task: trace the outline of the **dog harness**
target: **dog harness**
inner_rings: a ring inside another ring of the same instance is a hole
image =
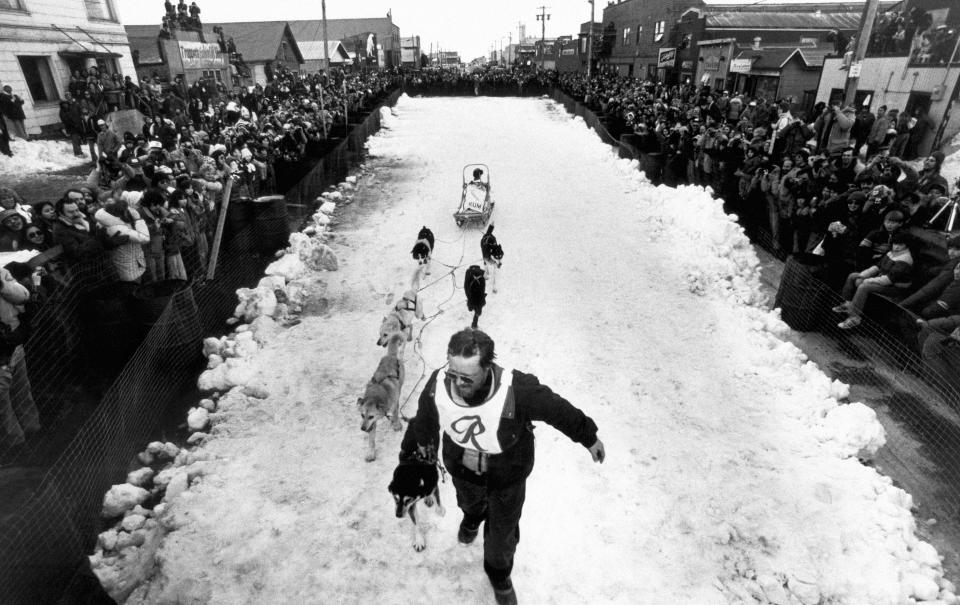
[[[470,452],[488,455],[499,454],[503,451],[497,435],[501,417],[511,417],[515,414],[512,384],[502,385],[503,376],[512,377],[512,370],[503,367],[499,377],[494,373],[493,395],[481,404],[476,406],[467,406],[459,396],[450,394],[445,384],[436,389],[435,398],[441,429],[450,437],[453,442]],[[471,469],[478,473],[482,469]]]

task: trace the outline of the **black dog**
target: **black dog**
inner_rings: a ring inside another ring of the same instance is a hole
[[[493,293],[497,293],[497,272],[502,266],[503,251],[501,246],[498,242],[496,236],[493,235],[494,225],[490,224],[486,232],[481,238],[480,243],[484,266],[485,277],[490,281]]]
[[[419,282],[422,276],[430,274],[429,265],[434,245],[434,236],[431,230],[424,225],[418,233],[417,240],[411,251],[412,256],[419,264],[414,276],[412,289],[419,289]]]
[[[388,487],[395,501],[397,518],[402,518],[405,514],[409,516],[412,522],[413,530],[413,546],[416,551],[421,551],[426,547],[425,538],[417,520],[416,505],[422,499],[427,506],[432,506],[435,499],[437,506],[437,514],[441,516],[445,515],[445,510],[440,500],[438,484],[439,476],[436,464],[420,462],[401,462],[394,471],[392,480]]]
[[[475,329],[478,327],[478,321],[486,301],[485,282],[484,271],[478,265],[471,265],[466,271],[464,279],[464,289],[467,301],[467,305],[468,311],[472,311],[474,315],[471,327]]]

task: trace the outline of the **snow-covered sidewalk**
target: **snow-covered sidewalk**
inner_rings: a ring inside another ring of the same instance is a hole
[[[700,188],[652,188],[630,162],[618,159],[584,124],[547,99],[402,99],[370,146],[372,157],[359,177],[353,205],[337,208],[331,247],[339,259],[338,272],[304,271],[294,285],[321,313],[289,328],[255,330],[263,345],[244,345],[248,354],[231,360],[231,379],[255,389],[233,391],[218,401],[211,437],[182,463],[193,463],[157,518],[170,531],[158,549],[156,577],[136,590],[128,603],[493,603],[493,596],[482,570],[482,546],[457,544],[458,508],[449,482],[440,488],[449,514],[441,519],[426,510],[427,550],[417,554],[410,546],[407,520],[396,520],[387,490],[401,436],[380,423],[377,461],[366,463],[356,401],[384,351],[374,344],[381,319],[407,286],[415,265],[408,254],[420,226],[429,225],[437,236],[434,267],[422,295],[430,322],[415,327],[423,347],[407,347],[403,413],[412,416],[423,377],[443,363],[448,336],[471,322],[460,287],[464,270],[479,260],[479,232],[457,230],[451,216],[459,200],[461,166],[480,161],[489,164],[497,235],[506,252],[497,295],[490,293],[479,325],[495,339],[500,362],[532,373],[595,419],[608,453],[603,466],[548,425],[536,428],[538,462],[529,481],[513,580],[521,603],[897,605],[956,602],[934,549],[916,537],[910,496],[861,461],[883,444],[883,431],[869,407],[843,402],[848,388],[828,380],[797,348],[781,339],[787,327],[761,305],[757,258],[738,226]],[[118,553],[107,550],[94,558],[98,573],[108,577]]]
[[[0,178],[7,182],[16,181],[39,172],[52,172],[87,164],[91,161],[88,156],[80,157],[74,156],[72,146],[69,141],[57,140],[45,140],[25,141],[20,138],[10,143],[13,158],[0,153]],[[86,144],[83,151],[87,153]]]

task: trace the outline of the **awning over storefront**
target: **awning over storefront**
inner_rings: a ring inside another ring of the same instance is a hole
[[[118,53],[91,51],[59,51],[58,55],[65,58],[86,58],[105,57],[120,58],[124,55]]]

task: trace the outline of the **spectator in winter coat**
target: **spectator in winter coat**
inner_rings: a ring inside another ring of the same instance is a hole
[[[855,122],[855,111],[853,107],[848,105],[842,109],[835,105],[831,110],[833,117],[833,123],[826,144],[826,152],[830,155],[836,155],[840,153],[851,146],[850,134]]]
[[[866,157],[869,159],[875,155],[885,140],[887,131],[890,127],[890,119],[886,113],[887,109],[886,106],[881,106],[878,110],[877,116],[870,128],[867,138],[867,152]]]
[[[104,251],[101,243],[96,237],[79,206],[82,201],[82,194],[76,190],[68,193],[56,203],[57,219],[53,226],[53,239],[55,244],[62,245],[64,256],[67,260],[74,262],[94,258]]]
[[[24,122],[25,118],[25,114],[23,110],[24,101],[19,95],[13,94],[11,86],[5,85],[0,92],[0,113],[5,121],[7,126],[8,131],[12,138],[18,138],[26,140],[28,137]]]
[[[891,145],[890,155],[897,157],[904,157],[911,130],[917,121],[905,112],[895,121],[896,135]]]
[[[14,157],[10,146],[10,137],[5,120],[0,117],[0,153],[9,157]]]
[[[934,319],[929,321],[919,320],[922,327],[918,338],[922,351],[922,358],[935,371],[935,380],[945,382],[954,388],[960,390],[960,341],[960,315],[953,315],[948,317]]]
[[[923,319],[931,319],[948,315],[960,315],[960,236],[954,236],[947,241],[947,251],[949,259],[933,279],[901,302],[902,307],[916,313]]]
[[[140,204],[140,213],[148,228],[149,240],[144,247],[145,257],[150,280],[155,282],[166,279],[164,247],[164,236],[163,221],[166,215],[165,207],[166,201],[164,192],[154,186],[144,192]]]
[[[146,269],[146,264],[143,246],[149,243],[150,235],[147,226],[136,210],[128,207],[125,202],[110,200],[95,213],[95,220],[116,245],[108,252],[121,282],[139,282]]]
[[[848,313],[848,318],[837,325],[840,329],[849,330],[860,325],[866,298],[871,293],[900,296],[912,285],[913,259],[908,246],[908,236],[902,232],[895,232],[891,238],[891,248],[878,263],[860,272],[850,273],[841,293],[848,302],[835,307],[833,312]]]
[[[70,138],[73,146],[73,152],[76,157],[83,157],[82,144],[85,138],[83,134],[84,129],[82,116],[79,105],[69,99],[60,102],[59,118],[63,126],[63,133]]]
[[[14,277],[8,268],[0,268],[0,429],[0,445],[4,449],[24,444],[26,435],[41,430],[40,417],[31,392],[23,347],[28,329],[26,318],[20,319],[31,296],[31,289]]]
[[[0,213],[0,251],[4,252],[20,250],[23,246],[25,223],[22,216],[16,210],[2,210]]]
[[[0,210],[16,210],[24,220],[25,223],[30,223],[33,217],[30,208],[16,191],[8,187],[0,187]]]
[[[97,121],[98,132],[96,141],[100,159],[111,157],[116,157],[122,146],[122,141],[102,119]]]
[[[862,107],[860,113],[856,115],[855,123],[851,131],[851,137],[853,140],[854,154],[859,157],[862,147],[867,143],[874,123],[877,118],[869,111],[869,105],[865,103]]]
[[[165,267],[167,279],[187,280],[188,276],[183,258],[183,253],[193,246],[195,240],[190,219],[186,209],[187,201],[183,190],[177,189],[170,194],[168,202],[169,206],[166,216],[163,221],[164,229],[164,247]]]
[[[882,217],[882,227],[870,231],[860,243],[857,255],[857,267],[867,267],[878,263],[881,259],[892,247],[893,236],[900,231],[906,222],[907,216],[905,211],[898,207],[891,207],[885,211]],[[867,212],[866,205],[863,212]]]
[[[946,155],[941,151],[935,151],[924,159],[922,167],[917,176],[917,187],[919,192],[925,195],[940,196],[948,196],[950,191],[948,180],[941,175],[941,168]]]

